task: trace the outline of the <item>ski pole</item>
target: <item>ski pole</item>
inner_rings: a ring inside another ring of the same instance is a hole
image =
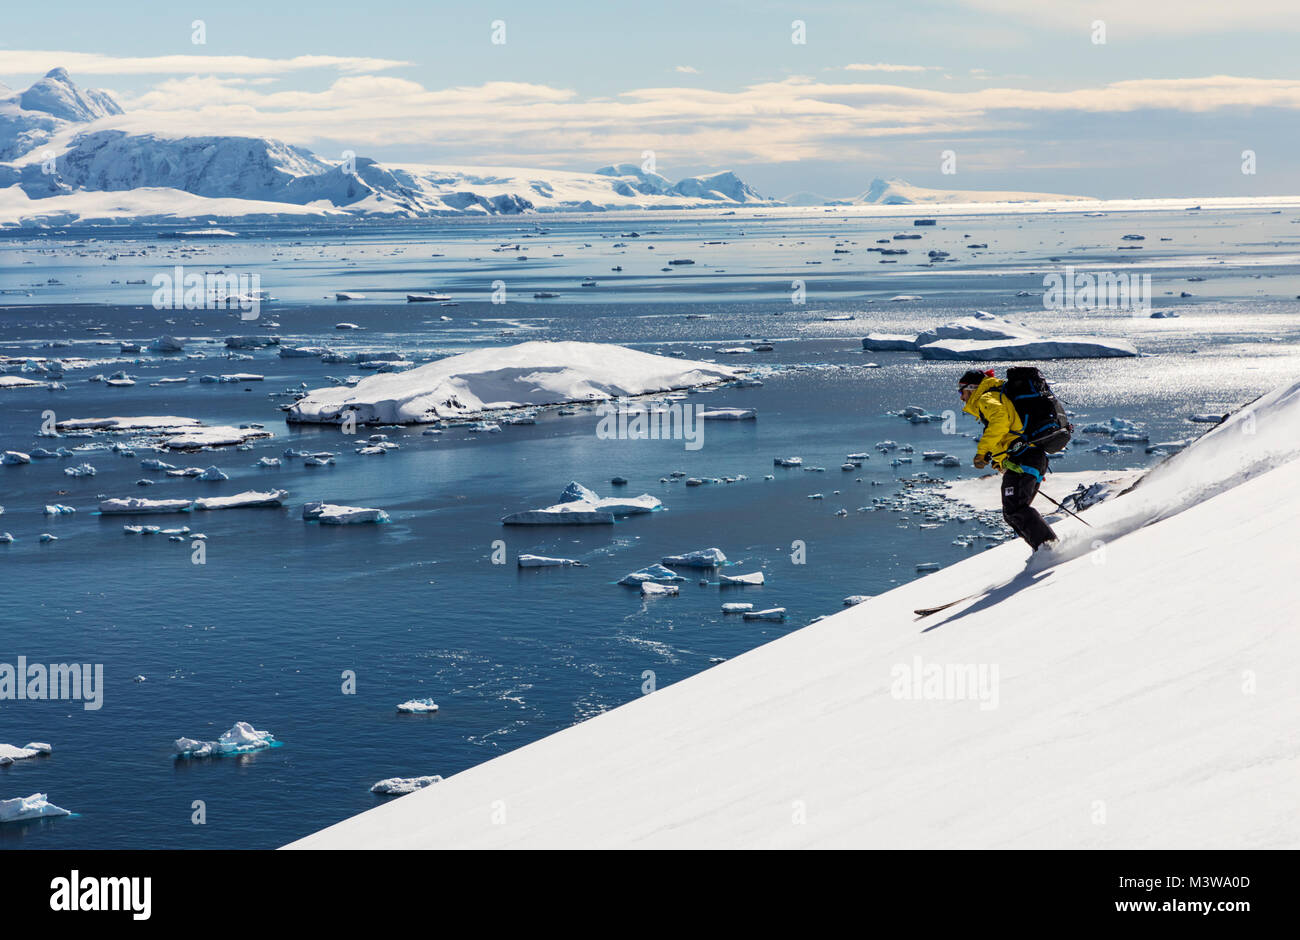
[[[1081,516],[1070,510],[1060,503],[1040,490],[1038,494],[1049,500],[1054,505],[1063,511],[1074,517],[1089,527],[1092,528],[1090,524],[1083,520]]]

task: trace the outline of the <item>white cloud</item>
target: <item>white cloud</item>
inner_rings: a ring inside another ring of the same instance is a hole
[[[675,71],[680,73],[691,74],[699,74],[698,69],[692,66],[686,65],[675,66]]]
[[[849,64],[842,68],[852,71],[867,71],[896,73],[901,72],[920,72],[936,70],[940,67],[880,63],[870,64],[860,63],[862,64]]]
[[[1170,35],[1243,31],[1288,32],[1300,31],[1300,6],[1293,0],[1250,0],[1244,3],[1223,3],[1214,0],[1049,0],[955,0],[958,5],[1012,21],[1025,21],[1086,36],[1095,20],[1105,21],[1109,42],[1114,43],[1135,36]]]
[[[557,166],[587,166],[629,159],[649,148],[677,164],[777,163],[798,160],[859,161],[863,151],[886,139],[950,141],[979,134],[990,138],[1014,136],[1065,113],[1116,114],[1153,109],[1199,114],[1266,107],[1300,111],[1300,80],[1260,79],[1227,76],[1123,81],[1097,86],[1050,91],[1003,86],[954,91],[879,82],[829,82],[798,76],[732,90],[672,86],[639,88],[609,97],[584,97],[573,90],[532,83],[501,82],[433,89],[395,75],[339,75],[324,89],[266,87],[244,76],[198,76],[167,78],[136,98],[122,101],[129,114],[111,121],[117,126],[177,133],[269,136],[329,152],[343,146],[377,158],[399,151],[430,163],[495,161]]]
[[[217,75],[273,75],[313,69],[329,69],[350,73],[382,71],[411,64],[403,61],[375,58],[308,55],[276,59],[244,56],[179,55],[126,57],[67,51],[34,50],[0,50],[0,74],[43,74],[56,65],[64,67],[72,74],[109,75],[192,75],[197,73]]]

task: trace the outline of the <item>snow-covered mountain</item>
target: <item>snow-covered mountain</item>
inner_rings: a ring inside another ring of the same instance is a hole
[[[1015,540],[851,607],[718,666],[294,842],[301,848],[671,847],[1000,848],[1300,848],[1300,757],[1294,720],[1300,712],[1300,632],[1293,628],[1300,592],[1295,576],[1294,521],[1300,510],[1300,382],[1261,397],[1147,473],[1133,487],[1085,511],[1090,528],[1070,518],[1054,524],[1064,544],[1052,558],[1026,563],[1027,547]],[[781,597],[775,582],[743,597],[771,607]],[[495,825],[488,803],[510,812],[509,825]],[[957,604],[922,619],[913,611],[950,601]],[[997,505],[997,479],[989,477],[989,497]]]
[[[81,90],[73,83],[64,69],[55,68],[24,92],[17,93],[0,83],[0,161],[13,159],[43,145],[59,132],[74,124],[80,124],[124,113],[108,93],[95,90]]]
[[[901,179],[876,177],[865,191],[850,200],[853,204],[882,205],[1035,202],[1089,201],[1092,197],[1044,193],[1009,191],[949,190],[930,189],[913,185]]]
[[[26,91],[0,98],[0,224],[138,219],[186,219],[195,217],[377,215],[402,217],[515,214],[529,212],[698,207],[766,202],[731,171],[673,181],[633,165],[607,166],[593,173],[509,168],[471,168],[413,164],[383,164],[360,156],[350,165],[326,161],[307,149],[268,138],[229,135],[181,136],[160,128],[145,133],[119,119],[124,112],[108,93],[77,88],[64,69],[56,68]]]

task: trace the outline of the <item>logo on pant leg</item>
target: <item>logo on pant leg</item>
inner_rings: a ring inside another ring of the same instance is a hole
[[[1004,489],[1004,495],[1011,496],[1015,495],[1015,488],[1010,486],[1009,486]]]

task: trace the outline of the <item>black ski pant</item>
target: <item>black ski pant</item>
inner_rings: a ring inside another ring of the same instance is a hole
[[[1003,474],[1001,484],[1004,521],[1035,550],[1042,543],[1056,539],[1055,533],[1031,504],[1039,489],[1041,478],[1047,467],[1047,456],[1039,447],[1031,447],[1019,454],[1007,459],[1025,469],[1018,471],[1007,468]],[[1036,475],[1028,470],[1038,471]]]

